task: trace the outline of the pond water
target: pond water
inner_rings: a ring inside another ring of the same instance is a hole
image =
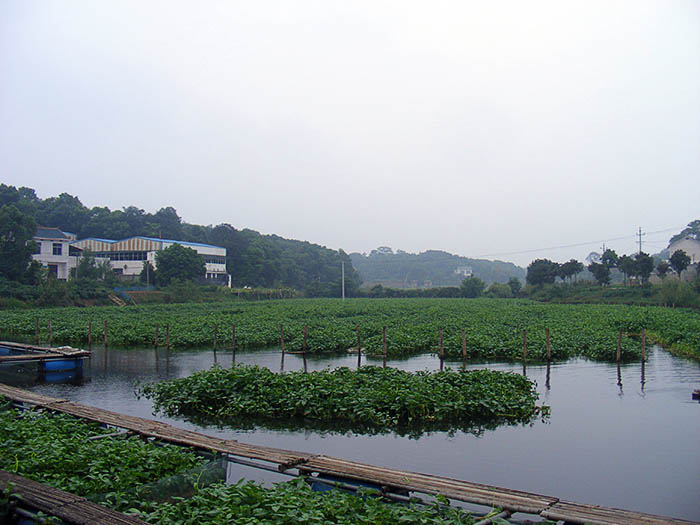
[[[416,439],[390,434],[372,436],[311,431],[239,430],[231,428],[199,427],[185,421],[153,415],[150,400],[135,398],[137,384],[187,376],[212,365],[231,366],[232,352],[207,349],[169,352],[162,349],[113,349],[93,348],[93,357],[84,364],[85,378],[65,383],[38,383],[35,365],[2,367],[0,381],[27,388],[33,391],[131,415],[157,419],[178,426],[254,444],[336,456],[372,464],[434,474],[554,496],[566,500],[634,510],[700,521],[700,448],[700,403],[691,399],[692,391],[700,387],[700,363],[672,356],[661,348],[651,347],[646,363],[609,364],[580,359],[554,364],[530,364],[524,373],[537,383],[541,403],[551,406],[550,418],[524,426],[503,426],[478,436],[460,431],[427,433]],[[237,351],[235,361],[280,370],[282,364],[279,348],[256,351]],[[440,368],[434,355],[421,355],[403,360],[390,360],[387,365],[411,371]],[[308,357],[308,370],[342,366],[356,367],[357,355]],[[229,476],[277,481],[276,475],[245,467],[237,467]],[[521,363],[470,363],[468,367],[524,372]],[[285,371],[304,369],[301,356],[287,354],[283,363]],[[383,363],[362,358],[363,365]]]

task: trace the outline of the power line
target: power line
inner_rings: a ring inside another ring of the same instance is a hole
[[[638,234],[630,235],[600,240],[590,241],[572,244],[525,250],[510,252],[493,253],[470,256],[471,258],[505,256],[508,255],[517,255],[551,250],[572,248],[598,244],[602,244],[613,241],[637,239]],[[683,229],[683,226],[648,232],[646,232],[642,235],[651,235],[670,232],[671,231],[679,231]]]

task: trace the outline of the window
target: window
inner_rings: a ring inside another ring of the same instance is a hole
[[[35,254],[41,254],[41,244],[43,244],[39,241],[35,241],[36,245],[36,247],[34,253]]]
[[[53,255],[62,255],[62,244],[60,243],[53,243]]]

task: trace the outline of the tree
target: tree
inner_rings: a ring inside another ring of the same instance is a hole
[[[163,250],[158,251],[155,256],[156,268],[155,274],[156,282],[159,286],[166,286],[176,279],[183,281],[191,281],[203,277],[206,271],[206,267],[203,258],[193,249],[184,247],[179,244],[174,244]]]
[[[515,277],[511,277],[513,278],[510,278],[507,284],[511,289],[512,294],[515,298],[516,297],[520,291],[522,287],[520,280]]]
[[[513,294],[511,289],[509,285],[504,283],[492,283],[487,290],[486,295],[490,297],[501,298],[512,298]]]
[[[643,284],[647,283],[651,274],[654,270],[654,261],[652,257],[644,252],[641,252],[636,255],[634,259],[635,261],[636,273],[640,278]]]
[[[13,281],[22,281],[27,275],[27,271],[36,246],[32,239],[36,230],[36,222],[32,217],[22,212],[13,204],[0,207],[0,274]]]
[[[628,277],[632,276],[637,274],[635,260],[631,257],[627,255],[624,255],[618,258],[618,267],[623,274],[626,285]]]
[[[662,260],[657,264],[656,268],[656,272],[659,277],[663,280],[668,272],[670,268],[670,266],[668,262]]]
[[[617,267],[618,262],[619,258],[615,251],[611,249],[606,249],[602,255],[600,262],[606,266],[610,269]]]
[[[460,287],[461,291],[463,297],[470,298],[475,298],[481,296],[483,292],[486,285],[481,279],[472,276],[467,278],[463,280]]]
[[[570,281],[576,275],[584,270],[583,264],[574,259],[567,262],[560,265],[558,273],[559,277],[563,280],[567,279]]]
[[[558,264],[547,259],[536,259],[527,268],[526,282],[533,285],[553,284],[558,274],[559,265]]]
[[[686,228],[676,235],[675,235],[670,239],[669,244],[671,244],[679,240],[689,237],[700,241],[700,220],[696,219],[696,220],[690,222]]]
[[[609,284],[610,280],[610,268],[604,264],[594,262],[589,265],[588,269],[593,275],[597,282],[602,286]]]
[[[669,263],[671,267],[678,275],[680,280],[683,271],[689,266],[691,261],[690,258],[684,250],[676,250],[669,259]]]

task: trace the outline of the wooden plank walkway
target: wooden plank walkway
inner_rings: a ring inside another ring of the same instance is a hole
[[[56,516],[66,523],[80,525],[141,525],[146,523],[137,518],[114,511],[89,501],[85,498],[55,488],[0,469],[0,488],[5,488],[8,484],[12,484],[11,493],[21,497],[21,508],[33,511],[40,511],[51,516]]]
[[[0,341],[0,347],[10,348],[24,352],[23,354],[15,355],[0,356],[0,363],[7,362],[35,361],[40,360],[71,359],[76,358],[89,357],[91,352],[84,350],[67,347],[52,347],[52,348],[4,341]]]
[[[666,524],[689,524],[694,522],[618,509],[583,504],[564,502],[555,497],[508,489],[439,476],[385,468],[323,455],[319,455],[240,443],[235,440],[220,439],[196,432],[180,429],[168,424],[138,417],[125,415],[64,400],[41,395],[0,383],[0,394],[15,401],[65,413],[132,431],[139,434],[169,442],[238,457],[276,464],[280,472],[296,467],[300,472],[323,474],[373,483],[389,490],[403,490],[433,495],[440,494],[455,500],[541,516],[550,519],[578,523],[609,524],[613,523]]]

